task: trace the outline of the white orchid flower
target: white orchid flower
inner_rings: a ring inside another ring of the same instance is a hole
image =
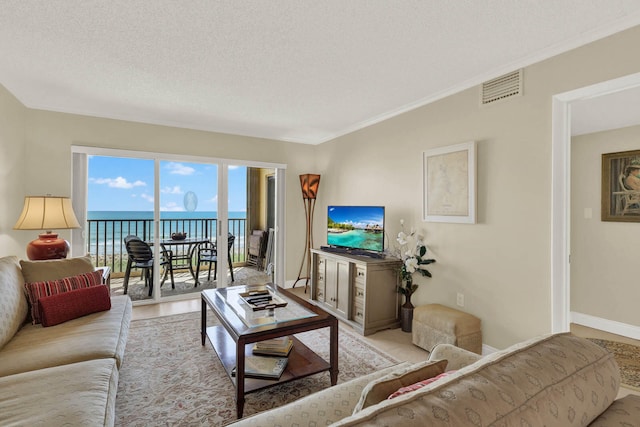
[[[398,236],[397,240],[400,245],[404,245],[408,243],[408,237],[404,232],[400,232],[398,235]]]
[[[417,259],[413,258],[410,258],[405,261],[405,267],[408,273],[414,273],[418,267],[418,263]]]

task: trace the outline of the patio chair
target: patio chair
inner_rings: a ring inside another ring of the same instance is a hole
[[[149,286],[149,297],[152,297],[153,287],[153,273],[154,257],[150,246],[136,235],[130,235],[124,238],[125,245],[128,255],[128,259],[124,279],[124,294],[128,293],[128,285],[131,269],[134,268],[142,269],[145,281],[145,286]],[[172,266],[170,259],[163,259],[160,264],[169,269],[173,289],[175,287]]]
[[[198,249],[198,253],[196,271],[196,281],[195,286],[198,286],[200,267],[201,263],[208,263],[208,272],[207,281],[211,280],[211,267],[213,263],[215,268],[214,273],[214,280],[217,280],[217,248],[215,244],[209,242],[201,245]],[[234,280],[233,266],[232,264],[231,251],[235,239],[235,235],[229,234],[228,237],[228,263],[231,275],[232,283]]]

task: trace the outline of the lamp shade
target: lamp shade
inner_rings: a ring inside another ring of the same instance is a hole
[[[23,210],[18,220],[14,226],[15,230],[41,230],[64,229],[81,228],[73,210],[70,198],[65,197],[45,196],[29,196],[25,197]]]
[[[300,180],[303,197],[303,199],[316,199],[319,186],[320,179],[320,175],[314,174],[304,174],[300,176]]]
[[[80,225],[74,213],[70,199],[66,197],[44,196],[29,196],[25,198],[22,213],[14,226],[15,230],[48,230],[44,233],[40,234],[39,238],[27,244],[27,257],[32,260],[40,260],[66,258],[69,248],[69,243],[59,238],[57,234],[50,231],[54,229],[66,229],[79,228]]]

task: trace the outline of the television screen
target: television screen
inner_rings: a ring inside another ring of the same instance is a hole
[[[327,242],[329,246],[333,246],[366,250],[380,252],[384,251],[384,206],[328,206]]]

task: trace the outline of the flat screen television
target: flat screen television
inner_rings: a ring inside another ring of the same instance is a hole
[[[384,206],[328,206],[327,223],[327,244],[332,247],[378,252],[384,252],[384,215],[385,211]]]

